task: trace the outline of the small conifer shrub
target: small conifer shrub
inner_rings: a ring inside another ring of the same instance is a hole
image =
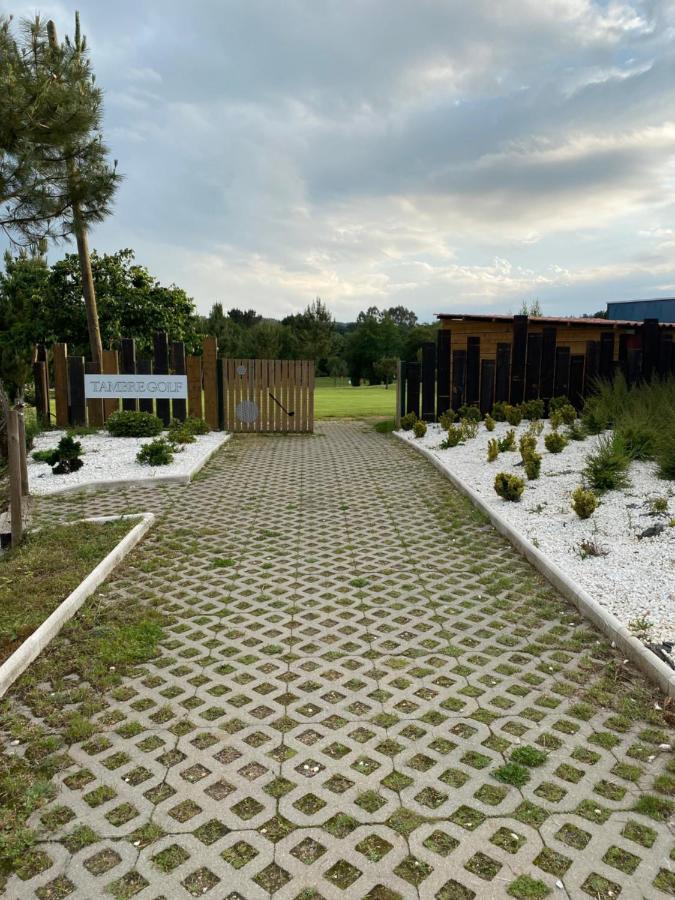
[[[525,484],[523,480],[517,476],[502,472],[495,477],[494,488],[497,494],[504,500],[517,503],[520,499],[524,490]]]

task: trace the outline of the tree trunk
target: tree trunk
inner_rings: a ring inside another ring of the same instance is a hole
[[[102,368],[102,345],[93,277],[90,259],[86,228],[79,226],[76,233],[76,239],[81,273],[83,294],[86,310],[88,331],[92,358],[92,362]]]

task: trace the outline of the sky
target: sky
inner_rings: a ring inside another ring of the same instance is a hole
[[[111,217],[92,231],[90,244],[103,253],[129,246],[159,280],[184,287],[204,313],[216,301],[277,317],[297,312],[319,295],[339,321],[352,320],[363,307],[405,305],[429,322],[437,312],[517,312],[523,301],[538,301],[546,315],[572,315],[602,310],[608,300],[675,295],[675,0],[596,2],[589,0],[240,0],[81,0],[79,7],[98,82],[105,92],[104,135],[124,177]],[[0,0],[0,11],[20,17],[39,13],[56,21],[60,37],[72,28],[75,5]]]

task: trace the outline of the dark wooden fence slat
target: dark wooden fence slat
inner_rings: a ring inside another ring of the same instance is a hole
[[[84,357],[73,357],[69,356],[67,362],[68,378],[69,400],[69,416],[70,424],[73,426],[86,424],[86,408],[84,386],[84,376],[85,372]]]
[[[643,320],[642,329],[642,375],[645,380],[650,380],[658,364],[659,326],[658,319],[651,318]]]
[[[422,363],[421,367],[422,387],[422,418],[426,421],[434,421],[435,417],[436,381],[436,347],[434,342],[425,342],[422,346]]]
[[[508,402],[510,395],[510,371],[511,345],[508,343],[498,343],[496,353],[495,395],[495,402]]]
[[[526,356],[527,352],[528,316],[518,316],[513,317],[513,333],[511,369],[510,402],[515,405],[521,403],[524,398]]]
[[[625,333],[621,333],[619,336],[618,365],[619,370],[623,375],[626,380],[628,380],[628,345],[631,336]]]
[[[401,417],[406,414],[406,399],[408,384],[407,386],[408,370],[408,363],[405,361],[400,361],[400,374],[399,397],[399,408],[398,412]]]
[[[451,401],[452,409],[456,411],[465,403],[466,363],[466,351],[462,350],[452,350],[452,388]]]
[[[36,360],[33,364],[33,370],[35,389],[35,396],[36,414],[39,424],[45,427],[49,427],[50,421],[49,394],[47,376],[47,363],[44,361]]]
[[[485,359],[481,363],[480,388],[480,409],[483,414],[490,412],[493,408],[494,402],[495,370],[495,360]]]
[[[152,360],[147,358],[140,358],[136,360],[136,374],[149,375],[153,373],[153,367]],[[138,400],[138,406],[140,411],[152,413],[154,412],[154,402],[152,398],[144,398]]]
[[[557,330],[555,326],[545,326],[542,332],[541,364],[540,387],[540,397],[545,400],[546,405],[553,396],[555,377],[555,356],[557,337]]]
[[[470,335],[467,339],[466,366],[466,404],[478,404],[480,395],[480,337]]]
[[[602,378],[611,379],[614,373],[614,332],[602,332],[600,336],[599,363],[599,373]]]
[[[185,345],[183,341],[173,341],[171,346],[172,368],[175,375],[186,375],[186,362]],[[173,399],[173,418],[181,421],[185,420],[187,412],[187,401],[184,399]]]
[[[102,399],[87,399],[86,402],[88,425],[99,427],[104,424],[104,408]],[[85,374],[100,374],[100,364],[88,361],[85,364]]]
[[[636,385],[640,380],[643,369],[643,352],[641,347],[629,347],[627,353],[627,376],[628,384],[632,386]]]
[[[585,367],[584,396],[593,392],[595,383],[600,373],[600,345],[598,341],[586,341]]]
[[[169,368],[168,337],[165,332],[159,331],[154,334],[153,346],[154,344],[154,356],[153,369],[155,374],[169,374]],[[171,401],[167,399],[156,399],[156,413],[165,425],[169,425],[171,418]]]
[[[554,396],[567,396],[569,399],[570,374],[570,348],[559,346],[556,349],[556,366],[554,388]]]
[[[664,331],[662,331],[660,335],[657,366],[657,372],[660,377],[666,377],[671,371],[673,362],[672,358],[673,354],[673,347],[672,334]]]
[[[569,397],[571,402],[578,411],[583,406],[584,388],[584,379],[585,357],[583,354],[575,354],[570,357],[569,380]]]
[[[135,340],[132,338],[123,338],[120,342],[120,368],[121,374],[136,374],[136,353]],[[138,401],[135,399],[126,398],[122,400],[122,410],[135,411],[138,407]]]
[[[202,342],[203,351],[202,360],[203,387],[204,393],[204,418],[213,429],[217,429],[219,425],[218,398],[216,381],[217,377],[216,361],[217,357],[217,341],[215,337],[205,336]]]
[[[225,405],[224,400],[225,396],[224,385],[224,360],[221,358],[216,358],[216,380],[217,400],[218,422],[218,429],[224,430],[225,412]]]
[[[420,412],[420,385],[421,367],[418,362],[408,362],[407,367],[407,385],[406,412],[414,412],[419,418]]]
[[[67,343],[55,343],[53,349],[55,403],[56,413],[56,425],[60,427],[66,427],[69,423],[68,377],[67,358]]]
[[[538,399],[540,394],[540,385],[542,356],[543,336],[541,333],[530,333],[527,337],[527,346],[526,369],[524,399],[527,400]]]
[[[439,329],[437,336],[437,408],[436,410],[438,419],[444,413],[450,409],[451,403],[450,397],[451,393],[451,385],[450,381],[451,373],[451,331],[448,329]]]

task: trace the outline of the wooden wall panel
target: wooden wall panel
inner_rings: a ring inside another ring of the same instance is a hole
[[[216,382],[217,374],[216,368],[217,350],[217,342],[215,337],[209,336],[203,338],[202,346],[203,350],[202,361],[204,400],[204,418],[213,429],[218,429],[219,423],[217,386]]]
[[[67,357],[67,344],[63,343],[56,343],[53,348],[54,377],[54,381],[56,416],[56,425],[60,427],[68,427],[69,421],[68,380]]]

